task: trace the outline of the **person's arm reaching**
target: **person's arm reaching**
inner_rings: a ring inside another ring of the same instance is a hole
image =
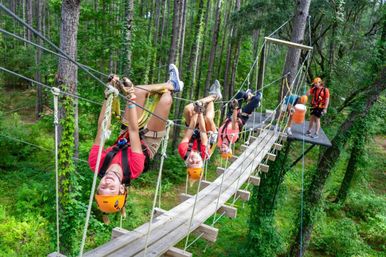
[[[208,137],[206,133],[206,126],[204,117],[202,113],[201,113],[199,114],[198,115],[198,121],[200,133],[200,136],[202,145],[206,146],[208,142]]]
[[[193,135],[195,127],[196,127],[197,123],[198,114],[196,113],[194,113],[190,120],[189,128],[186,129],[185,132],[184,136],[181,142],[181,143],[188,142]]]

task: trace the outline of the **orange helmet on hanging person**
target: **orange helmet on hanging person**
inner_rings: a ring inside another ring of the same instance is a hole
[[[126,189],[124,194],[116,195],[104,195],[96,194],[95,197],[98,207],[102,212],[107,213],[114,213],[120,211],[125,205],[127,194],[127,193]]]
[[[195,180],[201,179],[200,178],[203,171],[203,168],[202,167],[198,167],[192,168],[194,167],[188,167],[187,170],[188,175],[190,179]]]

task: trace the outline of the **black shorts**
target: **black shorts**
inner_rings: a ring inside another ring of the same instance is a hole
[[[323,111],[324,109],[322,108],[314,107],[312,108],[311,109],[311,115],[313,115],[319,118],[324,115]]]

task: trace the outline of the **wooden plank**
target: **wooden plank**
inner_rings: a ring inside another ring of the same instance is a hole
[[[260,177],[254,176],[250,176],[249,180],[251,184],[253,184],[255,186],[259,186],[260,184]]]
[[[289,47],[295,48],[299,48],[305,50],[312,51],[313,49],[314,48],[306,45],[296,43],[289,41],[273,38],[269,37],[265,37],[266,40],[270,42],[278,44],[285,45]]]
[[[236,194],[236,197],[240,197],[238,198],[244,201],[249,201],[250,197],[250,192],[246,190],[243,190],[239,189]]]
[[[210,181],[202,180],[200,185],[200,189],[203,190],[204,189],[212,183]]]
[[[66,256],[62,254],[57,252],[54,252],[49,254],[48,253],[47,257],[66,257]]]
[[[225,205],[221,206],[218,210],[217,213],[221,215],[222,214],[224,213],[224,216],[226,216],[230,218],[236,218],[237,214],[237,208],[231,206]]]
[[[277,143],[276,142],[273,146],[274,149],[280,151],[282,148],[282,144]]]
[[[259,169],[263,172],[267,173],[269,170],[269,166],[265,164],[261,164],[263,163],[259,164]]]
[[[112,240],[123,235],[130,233],[131,232],[127,230],[119,227],[115,227],[114,229],[113,227],[111,239]]]
[[[240,146],[240,149],[243,151],[245,151],[248,147],[249,146],[244,144]]]
[[[219,167],[218,166],[216,172],[217,176],[221,176],[225,171],[225,168]]]
[[[167,211],[157,207],[154,209],[154,218],[156,218],[163,214],[167,212]]]
[[[201,238],[211,242],[216,242],[218,234],[218,229],[208,225],[204,224],[201,224],[197,229],[192,232],[194,235],[199,236],[202,234]]]
[[[171,247],[164,255],[166,257],[192,257],[192,253],[185,251],[181,249],[175,247]]]
[[[233,163],[234,162],[237,160],[238,156],[233,155],[230,159],[229,161]]]
[[[273,161],[275,161],[276,157],[276,155],[272,153],[267,153],[267,155],[266,155],[268,159],[268,160]]]
[[[181,193],[179,196],[180,200],[181,203],[191,198],[193,196],[185,193]]]
[[[250,136],[250,143],[253,143],[257,138],[258,137],[252,136]]]
[[[285,133],[281,132],[279,136],[279,141],[284,142],[286,142],[288,138],[288,135]]]

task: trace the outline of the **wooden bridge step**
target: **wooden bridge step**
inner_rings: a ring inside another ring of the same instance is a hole
[[[243,190],[239,189],[236,194],[236,197],[240,197],[238,198],[244,201],[249,201],[250,197],[250,192],[246,190]]]
[[[267,173],[269,170],[269,166],[265,164],[260,163],[259,165],[259,169],[263,172]]]
[[[225,169],[226,168],[218,167],[217,168],[216,172],[217,176],[220,176],[224,173]]]
[[[272,153],[267,153],[266,158],[267,156],[268,160],[273,161],[275,161],[276,157],[276,155]]]
[[[192,253],[185,251],[181,249],[175,247],[171,247],[163,256],[168,257],[191,257],[193,256]]]
[[[273,149],[280,151],[282,148],[282,144],[276,143],[274,143],[273,147],[275,148]]]
[[[192,232],[194,235],[199,236],[202,234],[202,238],[210,242],[216,242],[218,234],[218,229],[208,225],[204,224],[201,224],[197,229]]]
[[[253,184],[255,186],[259,186],[260,184],[260,177],[254,176],[250,176],[249,180],[251,184]]]
[[[222,214],[224,213],[224,215],[230,218],[236,218],[237,214],[237,208],[231,206],[225,205],[221,206],[218,210],[217,213],[221,215]]]

